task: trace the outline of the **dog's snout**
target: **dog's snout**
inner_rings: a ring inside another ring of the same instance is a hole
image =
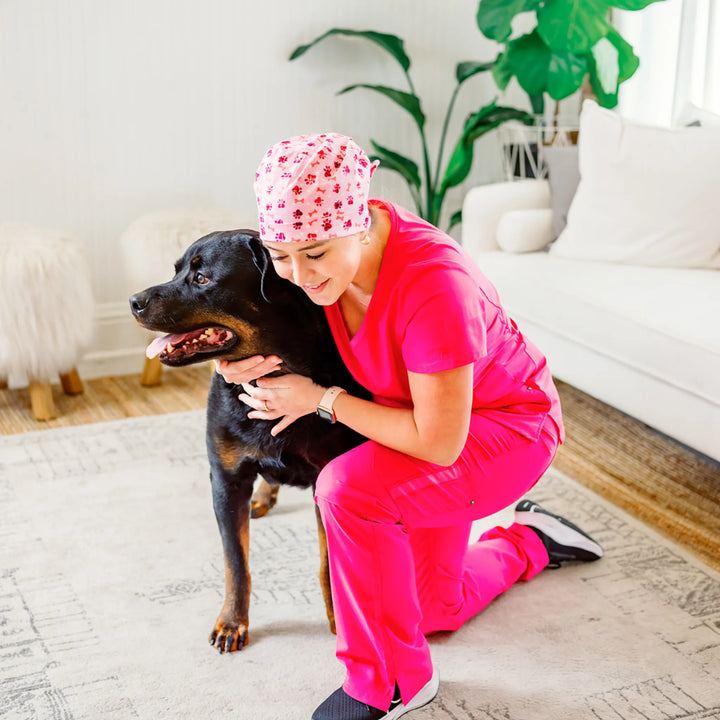
[[[132,312],[134,316],[140,315],[147,307],[150,297],[148,292],[144,291],[136,294],[130,297],[129,301]]]

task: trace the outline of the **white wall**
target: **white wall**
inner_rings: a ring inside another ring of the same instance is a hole
[[[374,46],[359,40],[332,39],[291,64],[287,59],[292,49],[334,26],[390,32],[403,37],[414,66],[410,70],[426,112],[431,145],[436,148],[442,118],[454,84],[454,66],[459,60],[491,60],[496,46],[481,35],[474,22],[477,0],[434,2],[370,0],[362,2],[263,0],[0,0],[0,221],[21,221],[71,232],[88,251],[98,307],[95,338],[84,363],[85,375],[138,371],[142,356],[136,352],[143,341],[128,312],[117,239],[125,226],[145,212],[172,206],[207,204],[254,213],[252,178],[264,150],[279,139],[299,133],[332,130],[350,135],[368,149],[370,138],[419,159],[419,144],[412,119],[389,102],[362,89],[338,98],[333,94],[348,83],[365,82],[405,87],[398,65]],[[453,123],[456,130],[468,113],[491,101],[496,89],[488,74],[471,79],[462,92]],[[472,182],[499,178],[499,154],[493,138],[481,140]],[[373,193],[410,206],[409,193],[391,172],[377,172]],[[458,189],[449,200],[453,210],[460,206],[463,189]],[[520,93],[507,101],[523,107]]]

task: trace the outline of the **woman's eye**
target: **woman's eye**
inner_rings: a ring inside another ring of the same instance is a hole
[[[205,284],[209,281],[207,277],[202,274],[204,273],[198,272],[197,272],[194,277],[194,281],[199,284]]]
[[[321,253],[314,255],[309,254],[308,253],[307,258],[313,260],[318,260],[324,256],[326,252],[321,252]]]
[[[284,260],[285,258],[286,257],[274,256],[271,255],[270,258],[272,262],[280,262]]]

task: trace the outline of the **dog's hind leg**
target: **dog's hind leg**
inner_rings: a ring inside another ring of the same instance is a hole
[[[260,478],[251,499],[251,516],[253,519],[263,517],[276,505],[279,491],[279,485],[272,485],[262,478]]]
[[[318,530],[320,565],[319,577],[329,623],[331,632],[336,635],[336,629],[330,577],[327,540],[327,536],[318,506],[315,504],[315,508]]]

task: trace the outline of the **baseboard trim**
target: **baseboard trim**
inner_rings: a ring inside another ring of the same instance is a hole
[[[96,307],[94,331],[90,344],[80,360],[78,369],[82,377],[92,378],[139,373],[142,369],[144,358],[144,351],[151,334],[139,326],[131,313],[127,302],[120,301],[100,304]]]

